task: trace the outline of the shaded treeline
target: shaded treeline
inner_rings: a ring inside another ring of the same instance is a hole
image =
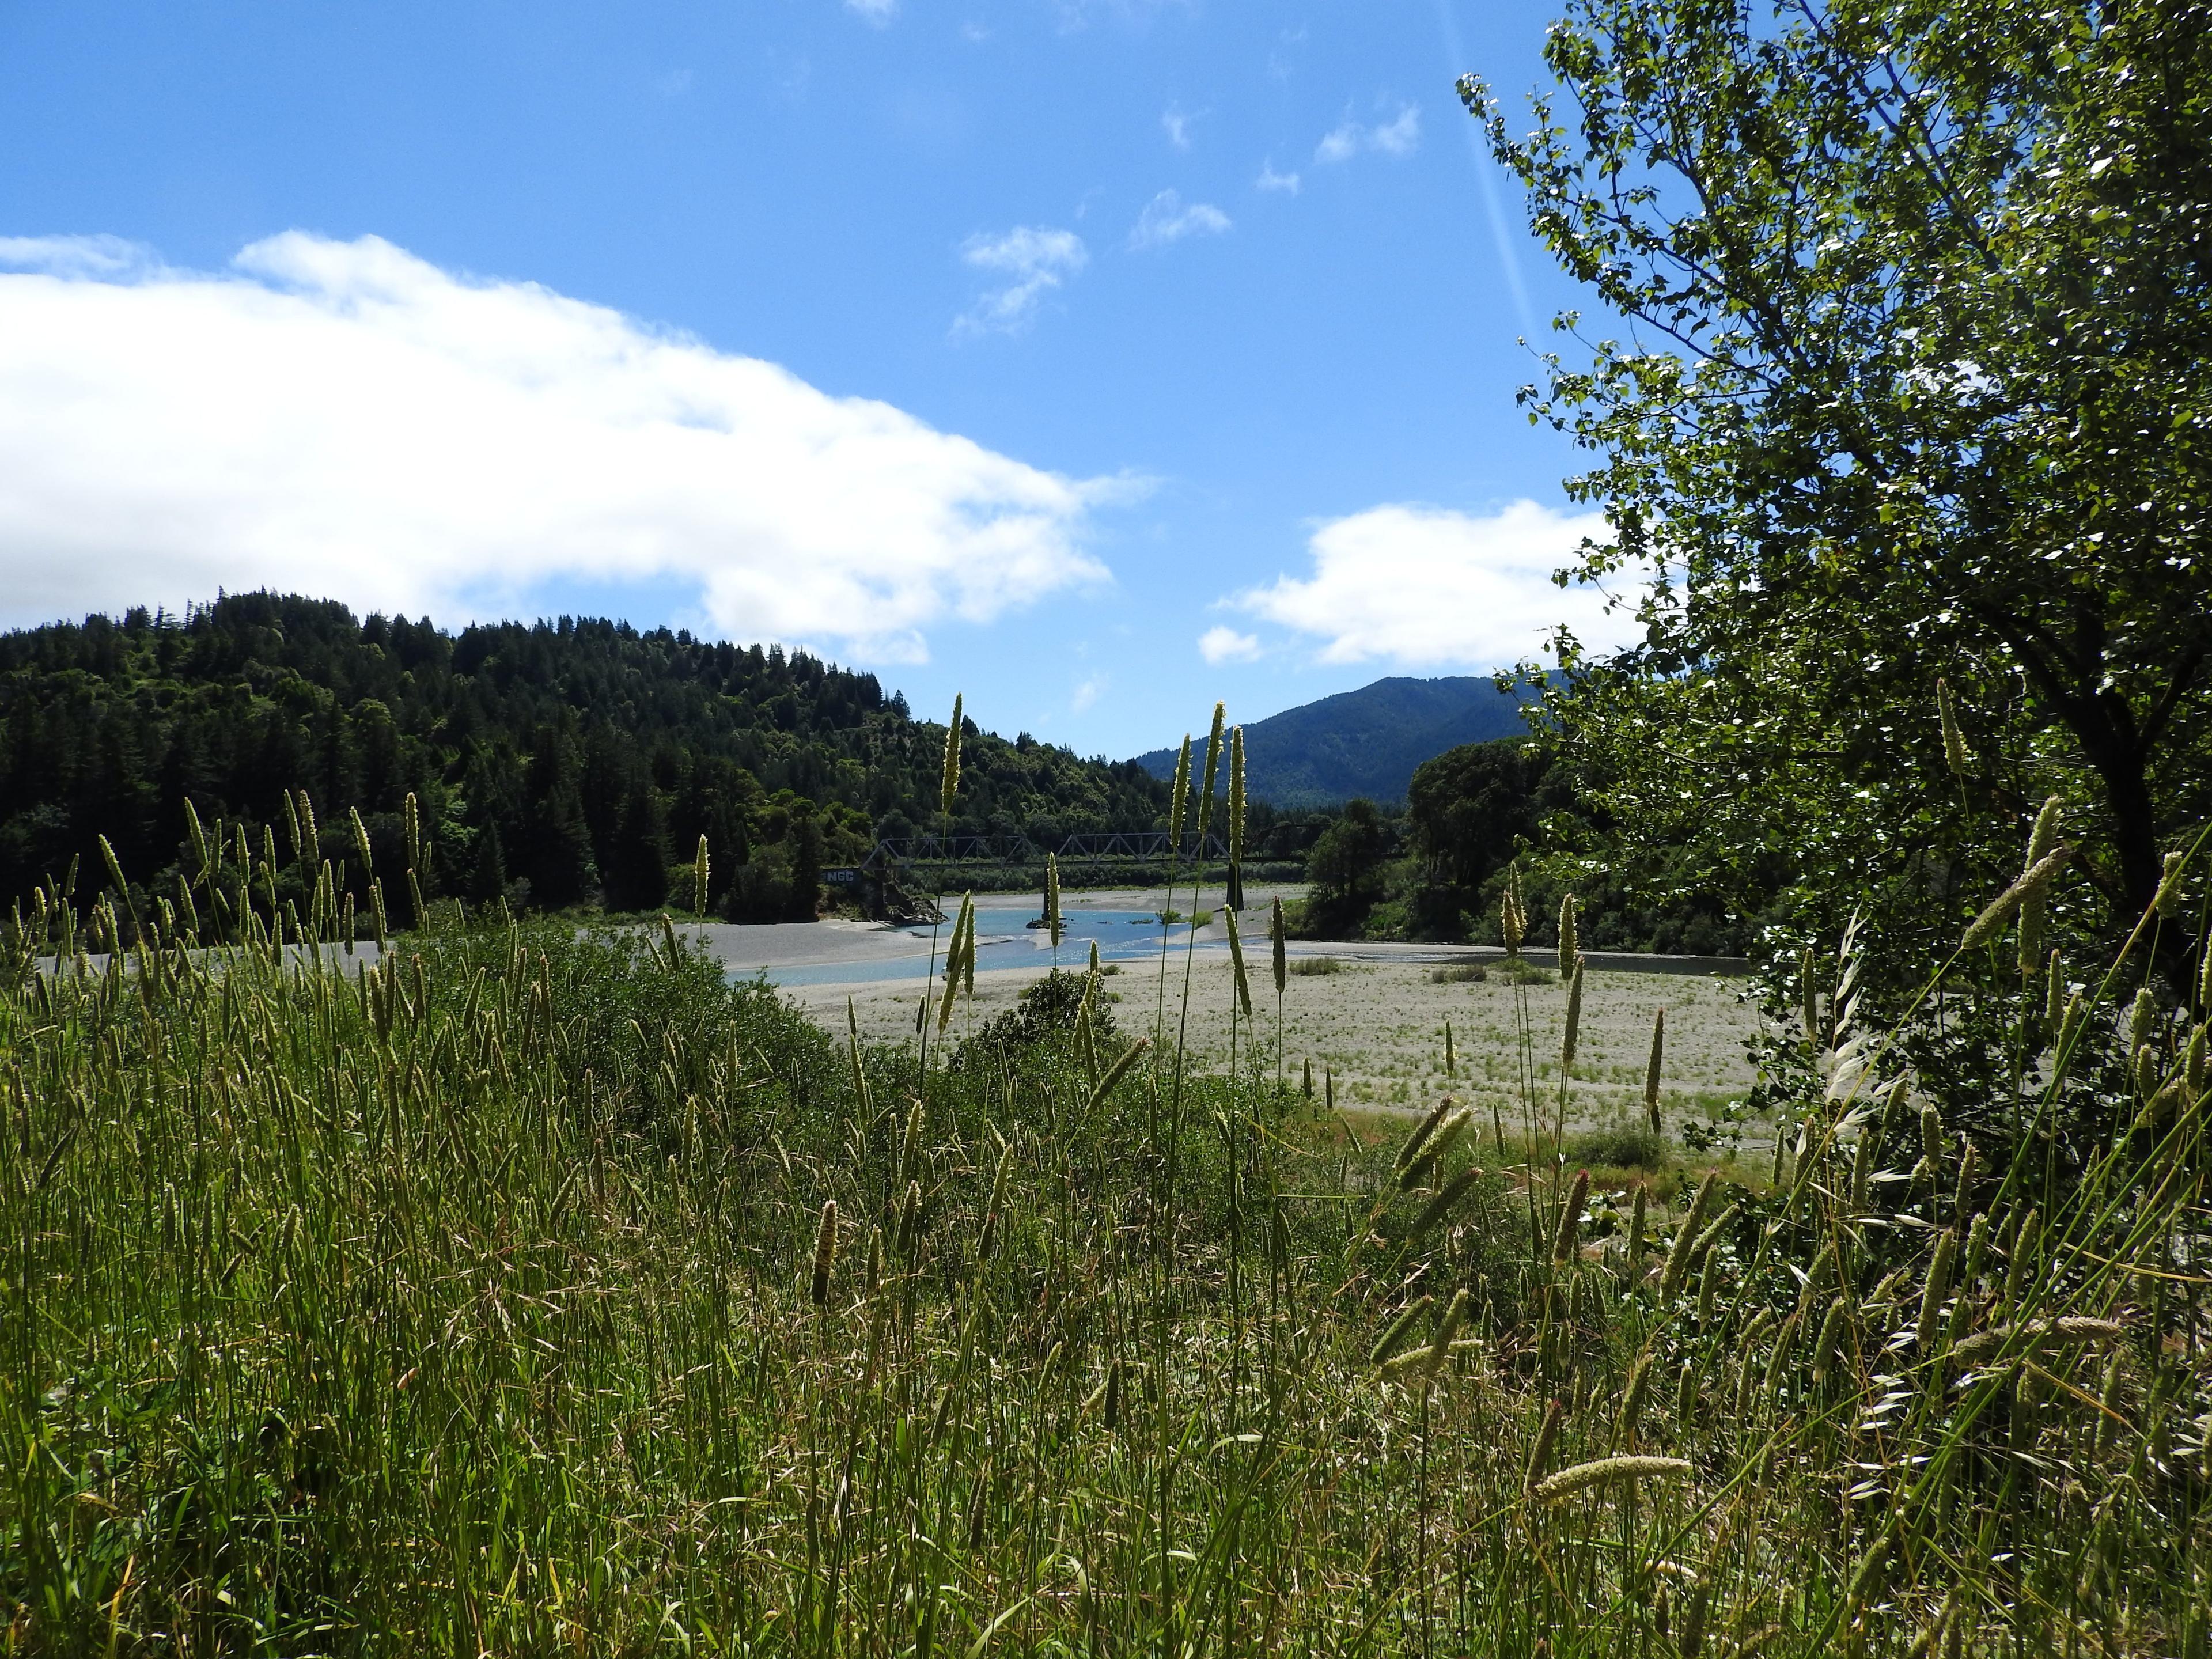
[[[1312,841],[1306,867],[1312,888],[1305,918],[1309,929],[1322,936],[1500,943],[1499,912],[1510,871],[1519,860],[1526,904],[1538,922],[1534,937],[1550,943],[1547,919],[1570,888],[1578,895],[1583,941],[1596,949],[1733,955],[1748,950],[1759,919],[1737,913],[1701,882],[1685,852],[1662,848],[1616,862],[1577,859],[1575,851],[1611,830],[1609,817],[1575,780],[1551,741],[1539,735],[1459,745],[1417,768],[1402,810],[1356,799],[1338,810]]]
[[[935,824],[943,726],[919,721],[872,675],[844,671],[809,655],[590,618],[479,626],[449,635],[426,619],[358,617],[341,605],[295,595],[232,595],[179,617],[143,611],[0,635],[0,895],[19,896],[71,865],[97,866],[103,833],[135,879],[161,891],[188,841],[185,808],[258,830],[283,823],[286,789],[309,790],[334,859],[347,849],[349,808],[360,811],[379,862],[398,864],[405,796],[421,803],[428,893],[555,908],[597,902],[618,911],[694,902],[691,863],[701,836],[709,846],[708,908],[735,918],[811,915],[820,868],[860,858],[876,836]],[[960,830],[1051,836],[1078,830],[1151,827],[1164,813],[1165,789],[1133,764],[1109,767],[1023,736],[1009,744],[969,726]]]

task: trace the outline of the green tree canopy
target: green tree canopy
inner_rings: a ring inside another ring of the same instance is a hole
[[[1583,573],[1636,593],[1644,642],[1602,664],[1576,656],[1571,691],[1553,700],[1565,751],[1631,840],[1695,844],[1717,883],[1746,890],[1781,866],[1839,906],[1869,905],[1879,926],[1948,932],[2016,866],[2029,817],[2055,792],[2098,894],[2081,919],[2106,931],[2131,927],[2153,896],[2166,847],[2208,808],[2207,654],[2212,635],[2212,11],[2203,1],[1958,5],[1900,0],[1845,8],[1797,0],[1758,13],[1728,0],[1575,0],[1546,48],[1565,97],[1538,100],[1536,131],[1516,139],[1485,87],[1462,82],[1501,161],[1523,181],[1535,231],[1625,327],[1586,337],[1586,363],[1553,355],[1523,400],[1595,457],[1571,491],[1609,510],[1617,534],[1585,550]],[[1957,692],[1967,753],[1963,778],[1947,767],[1932,690],[1940,676]]]

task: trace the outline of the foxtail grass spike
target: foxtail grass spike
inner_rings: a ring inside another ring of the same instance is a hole
[[[1551,1452],[1565,1415],[1565,1409],[1560,1401],[1554,1397],[1547,1401],[1544,1416],[1533,1443],[1524,1474],[1524,1490],[1534,1494],[1544,1479],[1549,1464]]]
[[[1219,763],[1222,758],[1225,706],[1218,701],[1215,706],[1205,753],[1203,781],[1197,807],[1196,834],[1200,847],[1199,855],[1201,859],[1218,780]]]
[[[814,1252],[809,1297],[817,1309],[826,1305],[834,1267],[836,1245],[837,1206],[834,1198],[824,1201],[821,1210]]]
[[[1402,1146],[1396,1159],[1395,1170],[1401,1173],[1415,1164],[1431,1139],[1441,1127],[1455,1104],[1450,1097],[1445,1097],[1434,1107]]]
[[[2179,915],[2182,882],[2185,872],[2185,854],[2179,850],[2165,854],[2161,879],[2154,896],[2153,908],[2161,921],[2171,922]]]
[[[1689,1209],[1679,1226],[1662,1275],[1659,1294],[1662,1302],[1671,1301],[1680,1290],[1689,1271],[1692,1249],[1703,1224],[1705,1212],[1718,1186],[1718,1171],[1709,1171],[1698,1188]]]
[[[1572,966],[1562,1040],[1561,1058],[1561,1085],[1563,1091],[1570,1080],[1577,1046],[1583,994],[1584,975],[1582,959],[1577,957]]]
[[[696,914],[703,918],[708,913],[710,876],[710,854],[708,836],[702,832],[697,840],[693,863],[693,908]]]
[[[1043,900],[1044,919],[1051,944],[1056,947],[1062,937],[1063,925],[1060,906],[1060,888],[1055,854],[1047,853]]]
[[[1448,1078],[1455,1078],[1456,1070],[1452,1024],[1448,1018],[1443,1024],[1443,1039],[1444,1068]]]
[[[1559,919],[1558,952],[1558,969],[1563,978],[1575,971],[1578,957],[1576,902],[1570,892],[1561,898]]]
[[[1243,860],[1246,810],[1245,763],[1243,742],[1241,726],[1232,729],[1230,735],[1230,774],[1227,806],[1229,858],[1232,866],[1240,866]]]
[[[1917,1346],[1923,1355],[1932,1354],[1940,1327],[1939,1313],[1948,1290],[1948,1279],[1956,1236],[1948,1229],[1938,1237],[1923,1284],[1916,1335]]]
[[[940,812],[948,820],[952,817],[960,781],[963,711],[963,695],[957,694],[946,736],[940,783]]]
[[[1462,1287],[1454,1295],[1428,1348],[1426,1363],[1421,1369],[1419,1382],[1423,1388],[1431,1386],[1451,1352],[1454,1341],[1464,1321],[1468,1304],[1468,1291]]]
[[[1253,1018],[1253,1008],[1237,914],[1234,909],[1224,907],[1223,912],[1231,954],[1235,992],[1238,1006],[1248,1024]]]
[[[1453,1212],[1480,1180],[1480,1171],[1469,1167],[1462,1170],[1441,1188],[1417,1216],[1408,1231],[1408,1238],[1419,1239]]]
[[[1380,1366],[1396,1352],[1403,1338],[1434,1303],[1434,1295],[1425,1293],[1405,1306],[1370,1348],[1369,1359],[1370,1365]]]
[[[1954,696],[1946,680],[1939,677],[1936,686],[1942,738],[1947,764],[1954,775],[1962,780],[1966,777],[1969,766],[1969,755],[1958,720]]]
[[[1191,773],[1191,738],[1187,732],[1182,738],[1171,787],[1169,812],[1170,819],[1170,856],[1179,856],[1182,848]]]
[[[1579,1228],[1583,1209],[1588,1199],[1589,1176],[1587,1168],[1578,1170],[1559,1215],[1553,1254],[1554,1267],[1565,1267],[1574,1261],[1577,1249]]]
[[[1662,1133],[1659,1101],[1663,1059],[1666,1012],[1662,1006],[1655,1016],[1644,1083],[1644,1099],[1650,1127],[1655,1136]]]
[[[1279,894],[1273,899],[1270,929],[1273,985],[1279,997],[1285,993],[1287,981],[1286,930],[1284,908]],[[1309,1060],[1306,1094],[1310,1097],[1310,1067]]]
[[[1990,903],[1966,931],[1960,948],[1963,952],[1979,949],[1996,938],[2030,894],[2045,894],[2059,869],[2072,856],[2073,848],[2063,844],[2049,854]]]
[[[1149,1038],[1138,1038],[1115,1061],[1091,1092],[1086,1109],[1094,1115],[1110,1097],[1114,1088],[1150,1045]]]
[[[1694,1467],[1685,1458],[1649,1455],[1621,1455],[1587,1462],[1565,1469],[1534,1484],[1531,1492],[1540,1500],[1553,1502],[1582,1490],[1624,1481],[1687,1476]]]

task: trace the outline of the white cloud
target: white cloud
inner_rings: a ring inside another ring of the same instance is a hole
[[[899,0],[845,0],[846,8],[877,27],[887,27],[895,18],[899,8]]]
[[[1324,164],[1341,163],[1364,153],[1378,153],[1402,158],[1417,151],[1419,141],[1419,110],[1416,105],[1406,104],[1390,122],[1370,126],[1347,117],[1334,129],[1323,137],[1316,149],[1315,160]]]
[[[956,330],[967,332],[994,331],[1015,332],[1027,326],[1044,295],[1084,268],[1088,260],[1087,250],[1079,237],[1064,229],[1019,227],[997,236],[976,234],[962,246],[963,261],[978,269],[1003,273],[1013,278],[1009,283],[982,296],[973,309],[957,320]]]
[[[1262,169],[1255,184],[1261,191],[1297,194],[1301,187],[1300,175],[1297,172],[1279,173],[1273,170],[1271,158],[1263,162]]]
[[[1130,234],[1129,246],[1139,250],[1168,246],[1190,234],[1222,234],[1232,227],[1227,215],[1211,204],[1197,203],[1184,206],[1177,191],[1170,189],[1160,191],[1144,209]]]
[[[1374,149],[1398,157],[1411,155],[1418,149],[1419,139],[1419,111],[1417,106],[1409,104],[1402,107],[1398,116],[1390,123],[1372,127],[1369,132],[1369,142]]]
[[[1227,662],[1252,660],[1260,654],[1260,644],[1255,635],[1239,633],[1227,625],[1216,625],[1200,636],[1198,644],[1200,654],[1207,664],[1218,665]]]
[[[1095,705],[1109,684],[1109,677],[1103,673],[1096,673],[1088,677],[1075,687],[1071,698],[1071,711],[1079,715]]]
[[[1173,104],[1161,116],[1162,126],[1172,145],[1182,151],[1190,149],[1190,118]]]
[[[550,580],[688,586],[712,624],[734,636],[834,645],[873,660],[923,660],[927,627],[949,617],[980,622],[1107,573],[1083,548],[1088,513],[1121,485],[1042,472],[876,401],[828,396],[784,370],[526,283],[460,279],[374,237],[343,243],[291,232],[246,247],[225,275],[176,271],[112,241],[6,245],[0,258],[35,269],[0,275],[0,600],[11,621],[196,599],[264,585],[337,597],[360,607],[461,617],[513,611]]]
[[[1485,517],[1418,505],[1388,504],[1320,525],[1310,538],[1313,574],[1304,580],[1280,576],[1273,584],[1232,596],[1229,605],[1322,641],[1321,661],[1343,664],[1381,658],[1405,666],[1452,666],[1487,671],[1540,655],[1555,626],[1566,623],[1589,648],[1610,650],[1631,642],[1638,630],[1627,611],[1605,612],[1603,595],[1586,585],[1561,589],[1551,580],[1553,571],[1573,562],[1582,540],[1609,534],[1601,514],[1568,514],[1523,499]]]

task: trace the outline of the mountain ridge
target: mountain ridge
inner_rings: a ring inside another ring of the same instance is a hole
[[[1530,694],[1523,688],[1502,692],[1487,675],[1438,678],[1387,677],[1360,688],[1294,707],[1243,726],[1247,792],[1284,810],[1331,805],[1358,795],[1388,804],[1403,800],[1417,766],[1460,744],[1521,735],[1527,728],[1521,712]],[[1168,746],[1134,757],[1154,777],[1172,779],[1178,750]]]

